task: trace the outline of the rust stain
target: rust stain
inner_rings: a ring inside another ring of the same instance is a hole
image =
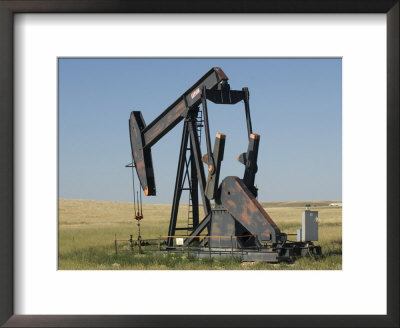
[[[164,117],[160,118],[160,119],[151,129],[147,131],[146,136],[146,143],[148,143],[155,139],[166,129],[179,118],[186,108],[184,100],[176,106],[170,110],[168,112]]]
[[[230,206],[233,208],[236,208],[236,203],[232,200],[228,199],[230,200],[227,200],[227,202],[229,205]]]
[[[138,171],[144,169],[144,162],[142,157],[138,157],[134,160],[137,160],[135,161],[136,165],[136,168]]]
[[[175,109],[176,112],[180,110],[185,108],[185,102],[183,101],[177,105]]]
[[[171,110],[170,113],[174,115],[174,117],[178,117],[186,108],[185,102],[183,101],[182,101]]]
[[[242,209],[241,218],[242,221],[242,218],[245,222],[251,225],[252,221],[251,223],[251,217],[252,217],[249,212],[250,209],[245,204]]]
[[[255,212],[260,212],[262,215],[268,222],[270,224],[275,228],[278,229],[276,225],[269,215],[268,214],[263,208],[259,202],[258,202],[254,196],[248,189],[240,179],[238,179],[236,180],[237,186],[240,186],[241,188],[247,195],[250,199],[251,201],[252,207],[255,208]]]
[[[221,68],[217,67],[214,68],[214,69],[220,78],[223,79],[228,80],[228,78],[224,72],[223,72]]]
[[[227,211],[247,228],[250,232],[259,234],[269,240],[270,240],[271,230],[271,226],[275,231],[272,232],[280,232],[276,225],[259,203],[253,195],[244,184],[242,180],[236,177],[232,177],[224,180],[223,187],[226,190],[230,190],[231,197],[233,197],[241,206],[239,209],[232,199],[228,199],[227,193],[225,193],[225,201]]]
[[[148,142],[156,138],[164,128],[164,126],[163,122],[160,122],[147,133],[149,133],[147,138],[145,139],[149,140],[146,142]]]
[[[153,136],[159,134],[164,127],[164,123],[163,125],[160,121],[160,124],[156,125],[155,129],[153,131]]]

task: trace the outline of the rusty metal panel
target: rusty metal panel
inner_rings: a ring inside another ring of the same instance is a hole
[[[277,243],[280,239],[280,231],[274,222],[262,207],[253,194],[246,186],[242,180],[237,177],[231,176],[224,179],[221,185],[221,193],[220,198],[222,204],[230,214],[252,234],[256,235],[260,242],[266,242]]]
[[[211,227],[210,232],[210,236],[215,238],[211,238],[209,242],[212,247],[233,247],[231,236],[236,236],[235,227],[235,221],[229,213],[225,210],[213,210],[212,213]]]
[[[143,149],[143,141],[142,137],[141,130],[146,126],[144,120],[140,111],[132,111],[130,117],[129,122],[129,126],[131,146],[132,155],[135,165],[139,180],[141,184],[143,190],[146,196],[156,195],[156,190],[154,174],[152,160],[151,149]]]

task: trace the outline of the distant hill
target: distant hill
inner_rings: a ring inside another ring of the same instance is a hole
[[[310,204],[312,208],[313,207],[318,207],[329,206],[329,204],[334,203],[342,203],[342,201],[340,200],[319,200],[317,201],[287,201],[267,202],[260,202],[261,205],[266,208],[285,207],[305,207],[306,204]]]

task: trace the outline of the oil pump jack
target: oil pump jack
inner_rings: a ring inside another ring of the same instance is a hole
[[[257,200],[257,189],[254,185],[257,168],[257,160],[260,138],[258,134],[253,133],[250,112],[248,87],[241,90],[231,90],[228,82],[228,78],[221,68],[214,67],[210,70],[147,126],[140,111],[131,111],[129,125],[131,146],[133,161],[141,186],[146,196],[156,195],[156,189],[152,158],[151,147],[179,123],[184,121],[168,235],[166,251],[176,251],[178,247],[174,242],[177,230],[187,230],[182,247],[190,248],[190,252],[197,257],[210,256],[230,256],[235,252],[243,261],[265,260],[271,262],[290,260],[300,256],[308,256],[321,253],[321,248],[313,244],[311,240],[288,241],[287,234],[282,232]],[[232,176],[225,177],[219,184],[221,164],[224,155],[225,135],[217,132],[213,150],[211,146],[207,104],[207,100],[216,104],[233,105],[243,100],[249,142],[247,150],[237,158],[244,166],[243,178]],[[183,190],[189,190],[192,219],[186,227],[177,227],[178,208]],[[204,125],[207,152],[203,157],[201,153],[199,129]],[[205,216],[200,221],[199,212],[199,191]],[[190,187],[185,188],[183,183],[187,179]],[[206,180],[204,164],[206,164],[208,175]],[[212,208],[210,201],[215,201]]]

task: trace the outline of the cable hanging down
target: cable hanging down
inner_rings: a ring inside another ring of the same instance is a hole
[[[132,155],[132,162],[129,164],[125,166],[127,167],[131,167],[132,177],[132,189],[133,193],[134,209],[134,218],[137,222],[138,230],[138,240],[139,250],[141,253],[141,249],[140,246],[142,245],[141,236],[140,226],[140,222],[143,218],[142,197],[141,192],[139,195],[139,190],[136,190],[135,185],[135,174],[134,169],[135,165],[134,160]],[[138,189],[140,189],[140,182],[139,185]]]
[[[134,212],[134,219],[138,221],[142,220],[143,218],[142,197],[141,192],[139,195],[139,190],[136,190],[135,185],[135,174],[134,170],[135,164],[134,165],[133,155],[132,158],[132,162],[129,164],[125,166],[127,167],[131,167],[132,179],[132,190],[133,194]],[[139,188],[140,190],[140,186],[139,184]]]

